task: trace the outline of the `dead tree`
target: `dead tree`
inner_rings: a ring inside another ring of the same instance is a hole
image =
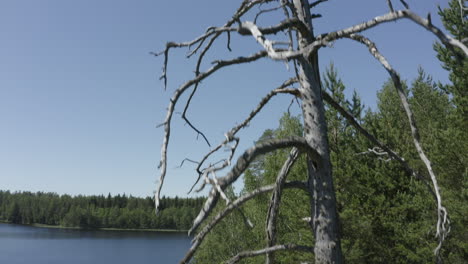
[[[372,41],[359,34],[386,22],[408,19],[437,36],[450,49],[460,48],[466,57],[468,53],[467,47],[459,41],[445,34],[431,23],[429,14],[426,20],[409,10],[407,3],[401,0],[405,10],[394,10],[391,1],[387,0],[390,11],[369,21],[336,31],[314,36],[313,19],[321,16],[312,12],[314,8],[327,0],[320,0],[312,2],[305,0],[244,0],[232,17],[222,26],[208,28],[205,33],[192,41],[180,43],[168,42],[164,51],[153,55],[164,55],[162,80],[166,86],[169,51],[174,48],[189,48],[188,57],[198,55],[194,78],[186,82],[176,89],[170,101],[165,120],[162,125],[165,131],[161,153],[160,169],[161,173],[155,196],[156,209],[159,207],[160,194],[166,174],[167,162],[167,152],[171,129],[171,122],[176,106],[180,102],[182,94],[189,93],[182,116],[186,123],[208,142],[204,134],[187,119],[186,113],[193,96],[197,91],[201,81],[209,77],[220,69],[230,66],[253,62],[265,58],[291,63],[294,67],[294,76],[267,94],[244,120],[225,134],[225,140],[214,147],[203,157],[199,161],[196,169],[198,176],[193,188],[199,183],[199,190],[211,185],[211,189],[203,208],[195,219],[189,235],[198,230],[193,240],[192,246],[181,263],[188,263],[205,237],[219,221],[233,210],[260,193],[272,192],[267,218],[266,243],[264,248],[242,252],[227,262],[234,263],[243,258],[265,254],[268,263],[274,263],[274,252],[281,250],[303,250],[314,251],[315,263],[343,263],[338,226],[338,220],[327,134],[327,124],[325,120],[324,100],[336,109],[361,133],[393,160],[399,163],[408,175],[424,181],[434,196],[437,204],[438,220],[436,227],[439,244],[435,251],[437,257],[443,241],[448,232],[448,215],[443,205],[435,174],[421,144],[417,126],[405,94],[402,90],[399,74],[391,66]],[[431,183],[425,182],[425,178],[412,169],[406,161],[356,122],[353,116],[322,89],[318,64],[318,50],[344,38],[352,39],[364,45],[389,73],[408,118],[415,146],[420,157],[426,166]],[[248,125],[252,120],[272,98],[279,94],[290,94],[301,102],[304,131],[303,137],[292,137],[280,140],[274,139],[257,144],[246,150],[233,162],[239,140],[237,133]],[[315,237],[315,245],[282,245],[276,243],[276,221],[283,188],[300,188],[310,195],[310,225]],[[231,202],[223,191],[240,177],[257,156],[284,148],[292,148],[291,153],[280,171],[275,184],[262,187]],[[250,37],[258,43],[261,48],[256,53],[227,60],[215,60],[212,67],[204,71],[200,69],[206,53],[212,49],[212,44],[223,34],[227,35],[227,49],[230,49],[231,34]],[[286,178],[290,168],[300,154],[307,154],[308,161],[307,182],[288,182]],[[284,20],[269,27],[259,27],[256,22],[258,17],[274,10],[283,10]],[[216,164],[206,164],[209,158],[224,147],[230,147],[230,155],[223,161]],[[227,205],[225,209],[205,222],[220,198],[225,200]],[[286,41],[271,41],[268,36],[285,31]],[[228,169],[228,173],[220,178],[216,176],[222,169]],[[263,6],[261,10],[251,10],[257,6]],[[293,84],[298,84],[299,88],[291,88]],[[246,20],[249,14],[252,21]],[[199,228],[203,222],[203,228]]]

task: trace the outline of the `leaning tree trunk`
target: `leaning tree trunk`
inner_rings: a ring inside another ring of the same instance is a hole
[[[311,225],[313,229],[315,240],[314,252],[316,264],[335,263],[342,263],[342,257],[338,226],[338,218],[336,208],[335,192],[333,187],[332,172],[327,134],[327,126],[325,118],[325,112],[321,90],[321,84],[318,61],[318,56],[316,52],[311,56],[299,60],[298,70],[302,101],[302,109],[304,121],[304,128],[305,138],[309,145],[321,155],[323,160],[322,167],[309,161],[308,164],[308,178],[309,188],[313,196],[311,200]],[[313,29],[311,22],[310,8],[307,0],[295,0],[294,2],[298,17],[308,28],[311,33]],[[303,48],[314,40],[311,37],[298,34],[298,38],[299,48]]]

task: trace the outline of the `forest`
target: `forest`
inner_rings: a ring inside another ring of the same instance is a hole
[[[73,197],[69,195],[59,195],[55,193],[33,192],[20,192],[0,191],[0,221],[21,224],[39,224],[69,227],[89,228],[146,229],[185,230],[189,229],[194,218],[200,209],[204,198],[181,198],[177,197],[171,198],[164,197],[161,201],[162,209],[156,217],[153,198],[141,198],[124,195],[97,195],[87,196],[79,195]]]

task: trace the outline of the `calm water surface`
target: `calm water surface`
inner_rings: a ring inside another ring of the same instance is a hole
[[[96,263],[105,264],[109,263],[116,264],[150,264],[178,263],[190,246],[190,238],[184,233],[138,232],[116,231],[88,231],[68,229],[39,228],[27,226],[4,224],[0,224],[0,264],[40,264],[44,263],[51,264],[77,264]]]

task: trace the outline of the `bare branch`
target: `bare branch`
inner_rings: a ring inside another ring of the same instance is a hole
[[[320,18],[323,16],[320,14],[311,14],[311,19]]]
[[[314,42],[308,46],[304,52],[310,53],[318,46],[325,46],[330,42],[338,39],[350,36],[352,34],[358,33],[374,27],[380,24],[397,20],[403,18],[409,19],[423,27],[427,30],[431,32],[441,40],[448,48],[453,50],[454,47],[460,48],[465,54],[465,56],[468,56],[468,48],[464,44],[457,40],[445,34],[438,28],[433,25],[427,20],[426,20],[409,10],[401,10],[393,12],[380,16],[376,17],[369,21],[341,30],[325,34],[321,36]]]
[[[229,31],[227,33],[227,49],[231,52],[232,50],[230,46],[231,39],[231,35]]]
[[[252,251],[245,251],[238,254],[225,263],[229,264],[233,264],[236,263],[242,259],[245,258],[266,254],[277,251],[290,250],[300,251],[313,252],[314,249],[311,247],[292,244],[287,244],[283,245],[278,245],[258,250]]]
[[[226,139],[213,149],[204,156],[199,163],[199,165],[196,169],[199,175],[198,178],[192,187],[189,192],[191,192],[196,184],[198,183],[203,172],[201,168],[204,162],[214,153],[230,142],[234,140],[239,141],[234,137],[239,130],[246,127],[250,122],[263,108],[270,100],[270,99],[278,94],[283,93],[287,93],[299,96],[298,89],[285,89],[289,86],[297,82],[296,78],[293,78],[286,81],[279,87],[269,92],[260,102],[257,106],[249,115],[243,122],[234,127],[228,132],[226,134]],[[234,148],[228,160],[230,162],[232,159],[235,149]]]
[[[388,156],[389,154],[378,147],[373,147],[375,148],[368,148],[368,150],[363,152],[357,153],[354,155],[364,155],[372,153],[373,154],[377,156],[379,160],[386,162],[388,162],[392,160],[392,158],[385,159],[381,157],[384,156]]]
[[[387,0],[387,4],[390,10],[390,12],[394,12],[394,10],[391,0]]]
[[[410,167],[410,165],[406,162],[404,158],[400,157],[395,151],[391,150],[388,146],[381,142],[374,136],[370,133],[357,122],[353,115],[349,112],[337,102],[333,98],[328,92],[322,90],[324,100],[330,104],[334,108],[354,127],[364,136],[374,144],[376,145],[389,155],[390,157],[400,163],[400,164],[404,169],[407,174],[412,176],[420,180],[427,186],[429,191],[434,195],[434,198],[436,198],[435,194],[426,179]]]
[[[281,5],[279,6],[267,9],[263,9],[258,12],[255,16],[254,21],[254,23],[257,23],[257,19],[261,16],[260,15],[267,13],[276,11],[284,7]]]
[[[276,187],[273,183],[272,185],[264,186],[257,189],[238,198],[226,206],[222,211],[212,218],[210,222],[204,226],[192,241],[192,246],[181,261],[180,263],[189,263],[194,254],[206,236],[223,218],[243,204],[253,198],[263,193],[271,191]],[[294,181],[292,182],[285,182],[283,188],[296,188],[301,189],[308,192],[307,184],[303,182]]]
[[[318,0],[309,4],[310,8],[313,8],[318,5],[324,2],[326,2],[329,0]]]
[[[199,70],[204,56],[215,40],[222,32],[238,31],[240,35],[249,34],[243,27],[235,28],[229,28],[230,23],[227,23],[226,26],[219,28],[209,28],[205,34],[190,42],[178,43],[170,42],[166,44],[166,48],[164,52],[156,54],[156,56],[164,53],[165,59],[161,79],[164,79],[165,88],[167,84],[167,65],[169,48],[190,46],[198,42],[201,44],[193,51],[188,55],[190,56],[196,52],[200,48],[202,44],[209,36],[214,35],[209,42],[200,55],[198,59],[195,71],[196,77],[200,74]],[[275,26],[264,28],[257,28],[263,34],[273,34],[289,28],[293,26],[302,30],[306,30],[305,26],[297,19],[288,19]],[[188,99],[183,112],[182,117],[193,130],[196,131],[197,135],[201,135],[209,146],[211,146],[206,136],[189,121],[186,115],[188,109],[192,99],[197,90],[199,81],[197,82]],[[228,34],[228,49],[230,50],[229,44],[230,42],[230,34]],[[215,62],[219,64],[219,61]]]
[[[242,15],[244,14],[254,6],[258,4],[269,2],[271,0],[256,0],[252,1],[244,0],[240,7],[233,16],[223,27],[224,28],[230,27],[235,21],[239,20]],[[195,75],[198,76],[200,72],[200,68],[204,57],[214,42],[222,33],[222,30],[214,34],[211,38],[208,43],[199,55],[195,69]],[[186,117],[186,113],[190,104],[192,98],[198,87],[198,83],[196,83],[192,93],[190,96],[183,113],[183,118],[197,133],[197,135],[202,135],[205,140],[209,146],[211,146],[205,135],[195,128],[192,124]],[[230,34],[228,30],[227,38],[228,36],[227,43],[227,49],[231,52],[230,43]],[[201,43],[192,53],[193,55],[201,47]]]
[[[403,0],[400,0],[400,1],[406,9],[409,9],[410,8],[408,4]]]
[[[266,27],[259,27],[254,23],[249,21],[243,22],[237,31],[241,35],[253,35],[252,30],[257,30],[263,35],[268,35],[275,34],[279,32],[293,28],[305,34],[310,34],[307,28],[301,21],[296,18],[289,18],[284,20],[278,24],[274,26]]]
[[[163,143],[161,150],[161,160],[159,165],[161,172],[158,186],[155,195],[155,201],[156,211],[158,210],[159,204],[160,193],[163,185],[167,167],[167,149],[170,136],[171,122],[172,116],[174,112],[175,107],[180,97],[187,89],[193,85],[198,83],[209,76],[214,73],[221,68],[236,64],[248,63],[257,60],[266,56],[267,54],[264,50],[247,57],[238,57],[234,59],[230,60],[223,61],[219,61],[207,71],[199,74],[193,79],[188,81],[179,87],[174,93],[174,94],[170,100],[164,124],[165,131]]]
[[[323,166],[323,162],[320,154],[315,150],[311,148],[305,139],[301,137],[294,136],[289,138],[268,140],[257,144],[244,152],[238,159],[236,163],[229,173],[226,176],[219,178],[219,184],[223,190],[237,179],[247,168],[254,159],[258,156],[277,150],[290,147],[295,147],[307,153],[310,159],[316,163],[319,168]],[[196,230],[201,223],[203,222],[214,207],[219,197],[219,194],[214,187],[212,188],[203,208],[195,219],[192,227],[189,231],[189,234]]]
[[[212,171],[213,177],[213,181],[211,182],[210,183],[215,187],[217,191],[226,202],[227,205],[228,203],[229,205],[230,201],[227,196],[222,189],[220,185],[216,176],[215,171]]]
[[[224,28],[225,28],[229,27],[237,21],[247,12],[253,7],[259,4],[261,4],[273,1],[274,0],[244,0],[241,5],[232,17],[223,27]],[[214,42],[222,33],[223,32],[216,32],[211,38],[208,43],[202,51],[198,59],[196,67],[195,74],[198,75],[199,69],[205,55],[210,48],[211,46]],[[229,38],[228,40],[228,49],[230,50],[229,46],[230,40]]]
[[[186,115],[188,108],[193,97],[197,90],[199,83],[200,82],[197,82],[194,87],[190,95],[184,108],[182,115],[182,119],[186,121],[186,122],[197,134],[197,139],[200,134],[204,139],[207,144],[207,145],[211,147],[211,145],[204,133],[203,133],[192,124],[188,119]]]
[[[231,25],[247,12],[254,6],[256,5],[273,1],[274,0],[244,0],[238,9],[229,21],[222,27],[216,28],[212,27],[208,28],[204,34],[197,38],[191,41],[179,43],[174,42],[170,42],[166,43],[166,46],[164,51],[157,53],[152,52],[151,54],[157,56],[164,54],[164,60],[162,72],[160,79],[164,80],[164,84],[165,90],[167,87],[167,73],[169,50],[172,48],[190,47],[198,43],[198,44],[194,51],[193,51],[187,55],[189,57],[196,53],[200,49],[204,42],[207,38],[212,37],[207,45],[199,57],[196,68],[196,75],[198,75],[201,63],[205,54],[209,49],[214,41],[224,32],[236,31],[238,29],[230,28]],[[230,36],[228,33],[228,49],[230,50],[229,44],[230,42]]]
[[[465,7],[464,4],[464,0],[458,0],[458,2],[460,6],[460,15],[463,21],[464,17],[464,12],[468,10],[468,7]]]
[[[249,31],[251,35],[255,38],[258,43],[264,47],[264,48],[268,53],[269,58],[273,59],[274,60],[287,60],[298,57],[304,54],[304,52],[302,51],[294,51],[290,50],[286,51],[282,51],[278,52],[273,46],[272,42],[264,37],[263,35],[264,33],[252,22],[249,21],[242,23],[242,28],[244,28]]]
[[[439,252],[443,242],[449,230],[449,222],[447,218],[447,213],[446,208],[442,205],[442,201],[436,176],[432,168],[431,162],[426,155],[421,145],[419,132],[414,115],[411,109],[405,93],[403,89],[399,75],[392,67],[383,55],[378,50],[375,43],[360,35],[353,34],[349,37],[367,46],[370,52],[382,65],[387,71],[391,77],[398,94],[403,107],[406,113],[411,129],[411,133],[413,138],[413,142],[420,158],[424,163],[432,181],[434,191],[436,196],[437,204],[438,219],[436,227],[436,235],[439,239],[439,244],[433,253],[439,258]]]
[[[398,10],[375,18],[369,21],[341,30],[332,32],[318,36],[316,40],[303,49],[296,51],[281,51],[275,50],[270,40],[267,39],[263,36],[265,31],[261,31],[253,22],[243,22],[242,27],[249,31],[259,44],[261,44],[268,53],[268,57],[274,60],[288,60],[306,56],[314,52],[318,48],[329,45],[329,43],[339,39],[347,37],[352,34],[364,31],[374,27],[380,24],[389,22],[404,18],[407,18],[420,25],[438,37],[448,48],[453,50],[454,47],[459,47],[468,57],[468,48],[461,42],[445,34],[439,29],[430,23],[429,21],[422,18],[409,10]],[[310,32],[305,30],[301,26],[296,29],[307,36],[310,36]],[[241,30],[242,34],[247,34]]]
[[[272,194],[268,210],[266,222],[267,247],[271,247],[276,244],[276,226],[278,213],[282,195],[282,189],[291,168],[299,156],[299,152],[297,148],[293,148],[290,153],[288,157],[280,171],[276,179],[275,187]],[[271,253],[267,253],[266,258],[266,264],[274,263],[274,255]]]
[[[389,155],[388,153],[384,151],[380,148],[379,147],[375,147],[373,148],[368,148],[368,150],[363,152],[357,153],[354,155],[361,155],[370,154],[370,153],[374,154],[378,156],[382,156]]]
[[[182,168],[183,164],[186,162],[194,163],[195,164],[199,164],[198,162],[188,158],[185,158],[178,167],[181,168]]]

